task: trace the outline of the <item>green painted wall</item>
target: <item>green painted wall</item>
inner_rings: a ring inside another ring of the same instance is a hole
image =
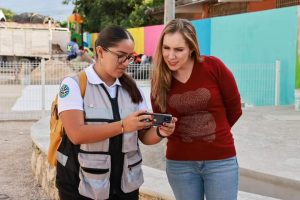
[[[300,57],[299,52],[300,54],[299,50],[299,46],[297,49],[296,60],[296,75],[295,80],[296,78],[295,83],[295,87],[296,89],[300,89]],[[300,45],[300,41],[298,41],[298,45]],[[300,31],[297,33],[300,34]],[[299,35],[298,37],[300,38]]]
[[[281,60],[281,82],[280,86],[281,90],[280,101],[281,105],[294,104],[295,75],[297,40],[297,7],[289,7],[287,8],[283,8],[260,12],[256,12],[244,14],[213,18],[211,20],[211,55],[215,55],[223,60],[225,64],[237,64],[242,66],[249,64],[275,64],[275,60]],[[257,76],[257,71],[248,72],[254,77]],[[252,96],[257,96],[258,91],[252,91]],[[266,94],[272,97],[274,91],[269,90],[270,94]],[[258,86],[262,84],[261,82],[252,83],[253,84]],[[263,102],[267,105],[271,102]],[[271,74],[266,76],[275,75],[270,73]]]

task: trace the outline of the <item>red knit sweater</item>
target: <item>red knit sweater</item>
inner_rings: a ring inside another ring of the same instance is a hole
[[[204,61],[200,63],[196,63],[193,68],[192,73],[189,79],[186,83],[181,83],[173,77],[171,88],[168,97],[167,109],[166,113],[169,113],[178,118],[174,134],[168,138],[166,158],[173,160],[215,160],[228,158],[236,155],[233,137],[232,138],[231,128],[242,114],[240,95],[234,78],[232,74],[229,70],[220,60],[215,57],[209,56],[204,56]],[[152,98],[152,107],[154,112],[160,112],[159,108],[154,103]]]

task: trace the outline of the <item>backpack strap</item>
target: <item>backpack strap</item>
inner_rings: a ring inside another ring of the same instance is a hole
[[[86,74],[84,70],[81,71],[77,74],[79,78],[79,85],[81,93],[81,96],[84,97],[86,89],[87,83],[87,78]]]

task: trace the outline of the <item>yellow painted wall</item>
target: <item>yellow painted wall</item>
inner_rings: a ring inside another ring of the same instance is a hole
[[[98,34],[99,33],[92,33],[92,37],[91,35],[92,41],[92,46],[95,52],[95,44]]]
[[[134,49],[137,54],[144,54],[144,27],[139,27],[141,28],[133,28],[127,29],[132,35],[134,39],[135,43],[135,49]]]

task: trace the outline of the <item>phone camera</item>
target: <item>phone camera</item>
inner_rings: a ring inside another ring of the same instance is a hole
[[[171,121],[171,117],[167,116],[165,118],[164,116],[164,121],[169,121],[167,122]]]

